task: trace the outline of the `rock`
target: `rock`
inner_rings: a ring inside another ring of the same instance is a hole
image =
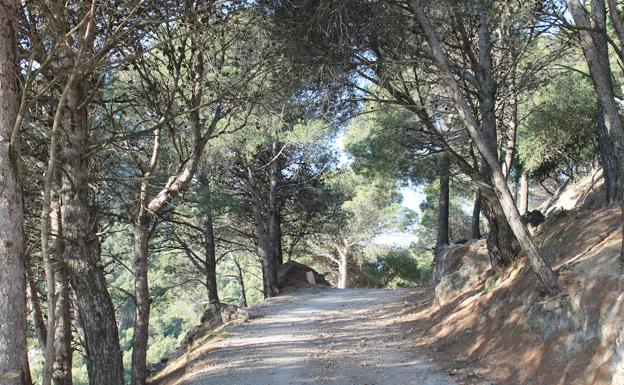
[[[523,214],[521,218],[523,223],[528,226],[530,226],[536,228],[541,224],[545,222],[546,219],[543,213],[539,210],[533,210]]]
[[[320,274],[310,267],[291,260],[284,264],[278,267],[278,285],[280,289],[291,287],[298,288],[307,288],[321,286],[329,287],[331,285],[326,280],[324,275]],[[313,283],[311,283],[312,279],[313,278]]]
[[[448,267],[449,274],[442,276],[435,289],[435,304],[440,305],[448,302],[459,295],[465,292],[472,287],[488,278],[490,273],[490,261],[485,240],[479,240],[470,244],[453,246],[449,246],[442,257],[446,260]]]
[[[204,325],[209,328],[215,328],[221,325],[223,322],[221,315],[223,305],[220,306],[211,304],[207,306],[202,316],[200,321],[202,325]]]
[[[188,348],[196,341],[204,337],[223,324],[236,320],[241,320],[246,323],[251,317],[248,311],[241,309],[234,305],[226,304],[222,304],[219,306],[213,305],[209,305],[201,318],[201,324],[194,327],[186,334],[181,344],[183,348]]]

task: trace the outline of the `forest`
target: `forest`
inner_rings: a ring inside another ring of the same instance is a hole
[[[624,203],[624,0],[127,0],[0,0],[0,385],[144,385],[149,382],[151,365],[180,344],[186,332],[199,322],[207,306],[246,308],[285,293],[281,271],[295,262],[320,272],[335,288],[432,288],[454,268],[448,248],[485,239],[490,274],[503,278],[520,263],[526,263],[535,292],[548,299],[567,295],[562,271],[529,227],[535,207],[599,168],[604,182],[600,203],[618,212],[619,262],[624,261],[622,214]]]

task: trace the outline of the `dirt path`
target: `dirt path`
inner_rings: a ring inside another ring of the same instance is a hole
[[[405,308],[402,299],[408,292],[397,290],[341,290],[330,289],[304,291],[288,296],[274,298],[251,309],[252,322],[227,327],[225,331],[233,335],[215,344],[214,349],[185,370],[186,374],[173,383],[177,385],[203,385],[218,384],[243,385],[322,384],[359,385],[450,385],[455,383],[420,352],[414,349],[410,340],[393,321]]]

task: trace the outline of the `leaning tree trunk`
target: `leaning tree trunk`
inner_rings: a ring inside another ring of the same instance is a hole
[[[63,165],[61,198],[63,203],[61,209],[63,232],[65,243],[64,257],[70,280],[76,296],[76,301],[85,336],[87,367],[90,385],[123,385],[123,365],[118,333],[113,304],[109,293],[101,264],[99,239],[92,229],[93,225],[89,207],[90,203],[88,158],[89,140],[87,109],[83,102],[88,99],[87,94],[88,80],[80,79],[68,94],[67,103],[68,114],[61,143]]]
[[[560,291],[556,276],[548,263],[541,254],[521,219],[501,168],[496,152],[492,152],[487,140],[483,136],[476,118],[472,109],[465,97],[447,62],[445,54],[429,20],[418,0],[411,0],[410,6],[423,30],[427,38],[437,67],[450,92],[451,99],[455,102],[455,106],[473,141],[491,172],[493,185],[500,201],[501,208],[514,234],[529,260],[534,271],[549,294],[556,295]],[[480,29],[487,31],[487,24],[485,19],[480,19]],[[480,38],[488,38],[489,34],[480,32]]]
[[[24,248],[23,219],[23,202],[19,172],[19,152],[15,124],[19,108],[19,97],[17,55],[17,26],[19,2],[10,0],[0,0],[0,215],[0,382],[4,385],[25,385],[30,377],[25,362],[27,356],[26,343],[26,317],[25,276],[23,256]]]

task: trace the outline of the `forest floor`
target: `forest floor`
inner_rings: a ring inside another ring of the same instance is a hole
[[[409,312],[413,305],[407,298],[414,298],[414,291],[366,289],[354,290],[320,289],[307,289],[268,300],[249,309],[252,316],[251,322],[226,325],[219,341],[209,342],[194,349],[195,353],[185,357],[184,364],[163,373],[153,385],[195,385],[226,384],[236,385],[327,384],[356,385],[451,385],[458,384],[429,357],[428,352],[416,348],[409,331],[399,320]]]

